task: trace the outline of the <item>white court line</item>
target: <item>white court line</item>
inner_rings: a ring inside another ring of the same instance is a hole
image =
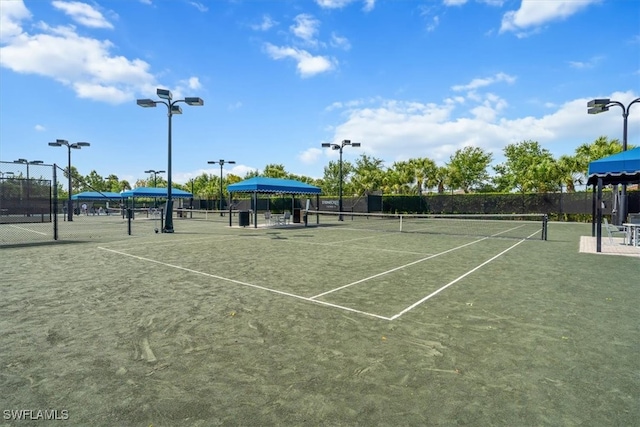
[[[310,297],[312,300],[326,295],[346,288],[384,275],[394,272],[399,270],[419,263],[448,253],[482,241],[488,239],[488,236],[483,238],[479,239],[439,253],[435,254],[429,256],[412,262],[365,278],[322,293],[314,296]]]
[[[491,258],[472,269],[455,279],[418,301],[403,310],[397,314],[392,316],[389,320],[394,320],[413,309],[424,302],[436,295],[442,291],[466,277],[479,269],[489,263],[501,256],[512,249],[524,242],[527,239],[523,239]],[[539,232],[537,230],[535,233],[534,233],[527,237],[529,238],[533,236]]]
[[[163,262],[139,256],[129,254],[119,251],[103,247],[97,247],[99,249],[125,256],[145,261],[162,265],[168,267],[174,268],[192,273],[225,281],[274,293],[281,295],[303,300],[308,302],[340,309],[368,316],[384,320],[391,320],[390,318],[372,313],[366,312],[348,307],[321,301],[317,301],[310,298],[290,293],[269,288],[215,275],[191,269],[184,267]]]
[[[26,231],[35,233],[43,235],[48,235],[48,233],[41,232],[25,228],[14,225],[10,225],[11,227]]]

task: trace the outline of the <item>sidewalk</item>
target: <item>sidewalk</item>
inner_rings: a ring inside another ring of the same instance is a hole
[[[613,243],[610,242],[608,236],[603,236],[601,240],[601,250],[600,254],[609,255],[630,256],[640,258],[640,247],[636,247],[629,245],[622,244],[622,238],[613,238]],[[581,253],[591,253],[596,254],[596,245],[597,247],[596,237],[586,236],[581,236],[579,251]]]

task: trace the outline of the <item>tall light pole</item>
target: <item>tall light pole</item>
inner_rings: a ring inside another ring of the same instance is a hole
[[[339,150],[340,159],[339,162],[339,221],[343,221],[343,214],[342,216],[343,208],[343,193],[342,189],[343,183],[343,168],[342,155],[344,146],[360,147],[362,145],[359,143],[353,143],[349,140],[343,140],[340,144],[330,143],[322,143],[322,147],[327,148],[331,147],[334,150]]]
[[[167,107],[168,113],[168,156],[167,181],[168,185],[167,190],[167,205],[163,233],[174,233],[172,217],[172,127],[172,116],[175,114],[182,114],[182,111],[178,103],[183,102],[191,106],[202,106],[204,103],[202,99],[198,97],[188,97],[178,100],[172,100],[172,95],[170,91],[166,89],[162,89],[158,88],[156,92],[158,97],[163,100],[155,101],[151,99],[137,99],[137,105],[147,108],[151,107],[155,107],[159,104],[163,104]]]
[[[17,163],[26,164],[26,176],[27,182],[30,178],[29,173],[29,165],[32,164],[41,164],[44,162],[40,160],[34,160],[30,161],[26,159],[22,158],[18,159],[13,161],[15,162],[12,163]]]
[[[143,172],[146,173],[153,174],[154,189],[157,185],[157,178],[156,180],[157,174],[165,173],[165,171],[163,170],[147,170]]]
[[[1,205],[3,199],[4,201],[5,176],[14,176],[14,173],[10,171],[4,172],[0,171],[0,187],[1,191],[0,196],[0,217],[2,214],[2,209]]]
[[[29,166],[31,164],[41,164],[44,162],[40,160],[34,160],[30,161],[26,159],[22,158],[19,159],[15,160],[14,159],[14,163],[21,163],[26,165],[26,176],[27,182],[26,181],[27,194],[27,200],[30,200],[30,189],[31,185],[30,181]],[[29,212],[27,212],[27,216],[31,216]]]
[[[220,200],[219,202],[220,216],[224,216],[222,203],[223,197],[223,188],[222,190],[223,182],[223,165],[226,163],[231,164],[235,164],[236,162],[232,160],[230,161],[226,161],[222,159],[218,160],[220,161],[208,161],[208,164],[219,164],[220,166]]]
[[[640,97],[633,100],[626,106],[622,103],[618,101],[607,99],[593,99],[587,103],[588,110],[588,114],[597,114],[608,111],[610,106],[618,106],[622,109],[623,123],[623,151],[627,151],[628,119],[630,106],[636,103],[640,103]],[[622,183],[622,188],[620,200],[620,209],[616,224],[616,225],[620,225],[625,221],[627,214],[627,185]]]
[[[65,146],[68,148],[68,196],[67,219],[69,221],[73,221],[72,187],[71,159],[71,149],[80,149],[83,147],[89,147],[90,143],[86,142],[82,142],[70,143],[66,140],[57,138],[55,142],[49,142],[48,145],[56,147]]]
[[[163,170],[146,170],[145,173],[149,173],[153,174],[154,189],[155,188],[157,187],[157,174],[164,173],[166,172]],[[154,198],[154,207],[157,208],[157,198]]]

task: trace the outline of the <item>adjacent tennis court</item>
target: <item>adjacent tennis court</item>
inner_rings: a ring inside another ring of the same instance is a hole
[[[87,227],[95,236],[80,243],[9,247],[1,250],[3,300],[0,304],[0,388],[10,391],[0,398],[1,409],[65,409],[75,424],[110,425],[502,425],[633,425],[640,419],[636,329],[640,311],[637,287],[640,268],[639,259],[578,254],[579,237],[590,233],[589,225],[549,223],[548,240],[541,239],[540,221],[521,218],[503,219],[501,223],[444,224],[444,219],[402,218],[402,232],[395,218],[377,218],[309,219],[310,226],[228,227],[228,217],[218,215],[175,220],[175,234],[154,233],[155,216],[135,217],[133,234],[109,235],[114,218],[85,218],[67,226]]]

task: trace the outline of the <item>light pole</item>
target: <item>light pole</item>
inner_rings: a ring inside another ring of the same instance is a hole
[[[167,107],[168,113],[168,156],[167,181],[168,185],[167,190],[167,205],[163,233],[174,233],[172,217],[172,116],[175,114],[182,114],[182,111],[178,103],[183,102],[191,106],[202,106],[204,103],[202,99],[198,97],[186,97],[183,99],[173,101],[171,92],[166,89],[162,89],[158,88],[156,92],[158,97],[163,100],[155,101],[151,99],[137,99],[137,105],[147,108],[151,107],[155,107],[159,104],[163,104]]]
[[[48,145],[56,147],[65,146],[68,148],[68,194],[67,219],[69,221],[73,221],[72,187],[71,159],[71,149],[80,149],[83,147],[89,147],[90,143],[86,142],[82,142],[70,143],[66,140],[62,139],[56,139],[56,142],[49,142]]]
[[[587,103],[588,110],[588,114],[597,114],[608,111],[610,106],[618,106],[622,109],[623,123],[623,151],[627,151],[628,118],[631,105],[636,103],[640,103],[640,97],[633,100],[626,106],[621,102],[608,99],[593,99]],[[627,185],[622,183],[622,188],[620,200],[620,207],[619,214],[616,221],[616,225],[620,225],[625,221],[627,213]]]
[[[153,174],[154,189],[155,188],[157,187],[157,178],[156,180],[157,174],[165,173],[165,171],[163,170],[146,170],[145,173],[149,173]],[[154,207],[157,208],[157,198],[154,198]]]
[[[1,191],[0,200],[0,216],[2,216],[2,209],[1,204],[4,199],[5,177],[5,175],[10,176],[14,176],[14,173],[10,171],[4,172],[0,171],[0,187]]]
[[[342,140],[341,144],[329,143],[322,143],[322,147],[327,148],[331,147],[334,150],[339,150],[340,159],[339,162],[339,221],[343,221],[343,217],[342,213],[343,209],[343,196],[342,192],[343,178],[343,168],[342,155],[344,146],[360,147],[362,145],[359,143],[353,143],[349,140]]]
[[[220,161],[208,161],[208,164],[219,164],[220,166],[220,200],[219,202],[220,216],[224,216],[222,203],[223,197],[223,191],[222,187],[223,183],[223,165],[226,163],[230,164],[234,164],[237,162],[230,160],[232,161],[226,161],[222,159],[218,160]]]
[[[30,161],[26,159],[22,158],[21,158],[17,160],[14,160],[14,163],[21,163],[26,165],[26,178],[27,180],[26,185],[27,201],[31,200],[30,199],[30,191],[31,183],[30,185],[29,165],[32,164],[41,164],[44,162],[40,160],[34,160]],[[27,212],[27,216],[31,216],[29,212]]]

